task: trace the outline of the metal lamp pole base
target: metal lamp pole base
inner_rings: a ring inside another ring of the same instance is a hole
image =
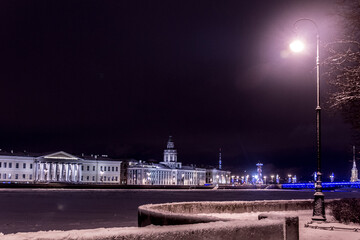
[[[314,195],[314,200],[313,215],[312,220],[315,221],[326,221],[325,212],[325,208],[324,195],[322,191],[321,178],[321,174],[319,171],[317,174],[316,191]]]

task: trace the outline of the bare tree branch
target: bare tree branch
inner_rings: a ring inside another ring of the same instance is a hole
[[[329,105],[334,109],[340,110],[343,113],[345,120],[352,124],[354,129],[360,131],[360,0],[342,0],[339,4],[339,14],[342,18],[342,22],[344,31],[338,40],[326,43],[323,48],[327,51],[327,58],[322,61],[326,70],[324,74],[330,85],[330,96]]]

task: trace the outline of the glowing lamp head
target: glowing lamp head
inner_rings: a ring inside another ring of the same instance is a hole
[[[305,47],[304,43],[299,40],[296,40],[289,44],[291,50],[294,52],[297,52],[295,53],[303,51]]]

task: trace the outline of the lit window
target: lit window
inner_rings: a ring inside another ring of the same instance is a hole
[[[8,179],[11,179],[12,175],[13,174],[8,174]]]

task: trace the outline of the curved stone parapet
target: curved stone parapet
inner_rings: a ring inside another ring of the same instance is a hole
[[[313,208],[313,200],[277,200],[255,201],[242,201],[208,202],[186,202],[176,203],[154,204],[143,205],[138,208],[138,226],[143,227],[149,225],[178,225],[185,224],[202,223],[220,221],[228,221],[228,219],[222,219],[215,217],[196,215],[202,213],[234,213],[257,212],[285,211],[308,210]]]

